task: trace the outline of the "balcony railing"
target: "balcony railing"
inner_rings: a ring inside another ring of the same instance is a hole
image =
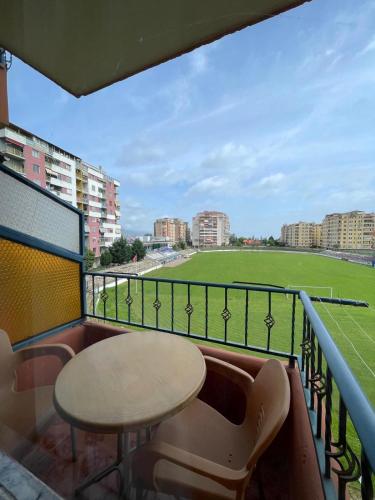
[[[373,410],[314,307],[313,300],[349,306],[367,307],[366,303],[351,300],[311,297],[302,291],[260,285],[226,284],[145,277],[127,274],[87,272],[86,277],[86,316],[137,327],[162,331],[185,336],[198,341],[205,341],[245,350],[287,358],[291,367],[298,362],[320,464],[323,485],[328,497],[336,491],[330,476],[336,474],[337,495],[340,500],[346,498],[349,482],[354,490],[360,488],[363,499],[373,498],[373,476],[375,469],[375,415]]]

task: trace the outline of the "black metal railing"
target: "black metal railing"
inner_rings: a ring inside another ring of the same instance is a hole
[[[232,347],[287,358],[291,367],[298,361],[305,390],[305,395],[319,458],[324,486],[328,490],[332,488],[331,477],[332,470],[337,475],[338,481],[337,493],[340,500],[346,498],[348,482],[361,490],[362,499],[374,498],[372,476],[375,470],[375,413],[311,302],[316,301],[350,306],[367,307],[366,302],[341,299],[310,297],[304,292],[272,286],[215,283],[147,277],[128,274],[87,272],[86,277],[87,304],[86,316],[131,326],[168,332]]]
[[[104,273],[87,272],[86,277],[87,303],[87,316],[116,322],[136,327],[158,330],[225,345],[288,358],[292,364],[297,360],[295,337],[297,313],[296,306],[299,291],[294,290],[236,284],[227,284],[143,277],[132,274]]]
[[[300,297],[303,308],[303,331],[301,369],[309,409],[314,415],[312,426],[317,445],[323,450],[321,465],[325,479],[330,479],[332,470],[338,475],[338,499],[346,498],[347,484],[360,480],[362,499],[373,499],[374,492],[372,479],[375,469],[375,414],[369,402],[314,307],[308,295],[301,290]]]

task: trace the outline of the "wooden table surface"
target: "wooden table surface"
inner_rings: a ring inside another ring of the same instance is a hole
[[[136,430],[157,423],[181,410],[197,396],[205,380],[206,368],[204,359],[199,349],[191,342],[175,335],[157,332],[133,332],[112,337],[96,343],[80,352],[65,365],[57,379],[54,392],[54,401],[56,409],[62,418],[74,426],[89,431],[108,433],[117,433],[129,430]]]

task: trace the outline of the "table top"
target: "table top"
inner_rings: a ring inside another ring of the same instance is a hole
[[[108,433],[135,430],[157,423],[178,412],[191,402],[198,394],[205,380],[206,368],[203,356],[197,346],[179,336],[152,331],[126,333],[98,342],[83,350],[67,363],[57,377],[54,393],[55,408],[62,418],[74,426],[85,430]]]

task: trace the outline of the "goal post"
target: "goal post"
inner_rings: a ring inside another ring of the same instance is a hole
[[[287,285],[288,290],[289,289],[300,290],[305,290],[308,295],[313,296],[319,296],[333,298],[333,287],[325,286],[302,285],[298,285],[291,284]],[[289,298],[289,294],[287,294],[286,297]]]

